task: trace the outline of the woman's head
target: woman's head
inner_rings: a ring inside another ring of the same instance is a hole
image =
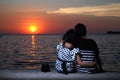
[[[67,42],[71,43],[75,48],[76,43],[75,45],[75,30],[73,29],[69,29],[65,34],[63,37],[64,44],[66,42]]]
[[[75,28],[76,35],[79,36],[86,36],[87,30],[86,31],[86,26],[84,24],[78,23],[79,24],[75,25],[74,29]]]

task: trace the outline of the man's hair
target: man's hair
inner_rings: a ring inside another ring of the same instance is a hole
[[[86,36],[87,30],[86,31],[86,26],[84,24],[78,23],[79,24],[75,25],[74,29],[75,28],[76,35],[79,36]]]

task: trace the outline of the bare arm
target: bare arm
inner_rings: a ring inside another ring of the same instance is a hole
[[[82,67],[92,67],[96,65],[96,62],[82,62],[79,55],[77,55],[76,59],[78,64]]]
[[[65,47],[69,48],[73,48],[73,45],[71,43],[67,42],[65,42]]]
[[[73,48],[73,45],[70,43],[69,42],[65,42],[64,47],[65,46],[67,48]],[[60,43],[63,44],[64,42],[65,41],[61,40]]]

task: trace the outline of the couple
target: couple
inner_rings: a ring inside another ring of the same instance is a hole
[[[61,73],[65,73],[65,74],[78,72],[79,73],[83,72],[84,73],[93,73],[102,72],[103,70],[101,66],[101,62],[99,56],[99,52],[98,47],[95,41],[86,37],[86,26],[84,24],[78,23],[77,26],[76,24],[74,29],[72,29],[68,30],[64,35],[62,40],[57,46],[57,54],[58,52],[57,57],[58,55],[56,62],[56,70]]]

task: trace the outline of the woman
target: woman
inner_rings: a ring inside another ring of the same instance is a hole
[[[65,74],[77,72],[76,71],[74,57],[76,56],[74,55],[80,51],[78,50],[80,49],[76,48],[75,39],[75,33],[74,29],[69,29],[71,30],[68,30],[64,36],[62,41],[57,45],[57,57],[58,57],[56,61],[56,66],[55,64],[56,68],[56,69],[58,72],[65,73]],[[65,46],[66,43],[66,46],[69,46],[67,47],[65,47]]]
[[[78,43],[77,46],[80,50],[80,51],[77,55],[76,59],[78,64],[77,65],[77,71],[80,72],[91,73],[102,72],[103,70],[101,66],[101,62],[99,56],[99,52],[98,47],[95,41],[86,37],[87,29],[86,31],[86,26],[84,24],[80,24],[80,23],[75,26],[76,37],[77,35],[76,42]],[[89,62],[93,63],[93,65],[85,66],[87,65],[80,63],[83,62]]]

